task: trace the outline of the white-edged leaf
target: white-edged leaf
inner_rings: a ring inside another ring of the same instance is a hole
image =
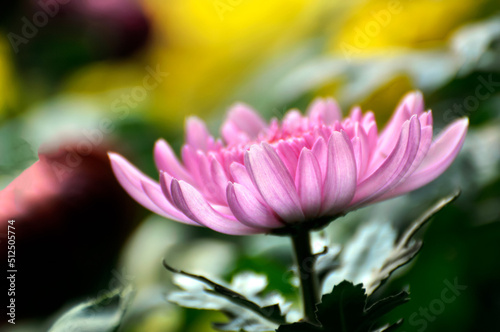
[[[116,290],[97,299],[80,304],[72,308],[61,316],[52,326],[48,332],[113,332],[117,331],[132,299],[134,293],[131,287],[128,287],[122,291]]]

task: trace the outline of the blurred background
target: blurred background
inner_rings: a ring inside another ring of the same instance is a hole
[[[211,331],[210,322],[225,319],[220,313],[179,308],[165,301],[165,294],[172,289],[171,276],[160,264],[164,256],[173,266],[226,280],[239,271],[251,270],[269,275],[268,290],[279,289],[291,301],[298,296],[285,275],[292,263],[287,239],[266,236],[230,237],[205,229],[182,225],[153,215],[129,198],[114,179],[106,154],[110,150],[121,153],[153,178],[157,178],[152,155],[153,143],[162,136],[178,151],[183,141],[185,116],[195,114],[205,120],[215,135],[230,104],[241,101],[257,108],[266,118],[279,117],[290,108],[304,109],[315,96],[334,96],[346,112],[355,104],[374,111],[380,126],[387,120],[402,96],[412,89],[422,90],[428,108],[433,110],[436,133],[458,117],[470,117],[471,129],[458,160],[439,180],[413,193],[348,215],[326,229],[335,242],[342,244],[364,223],[379,218],[401,231],[441,197],[461,187],[462,197],[445,209],[419,234],[425,245],[414,261],[393,277],[385,287],[389,293],[409,285],[411,301],[395,311],[394,318],[405,317],[402,331],[463,331],[500,329],[496,316],[500,310],[500,112],[500,5],[498,0],[357,0],[351,1],[327,0],[26,0],[4,3],[0,15],[0,258],[7,261],[6,238],[7,220],[16,219],[17,304],[15,329],[2,318],[0,328],[6,331],[46,331],[57,316],[73,305],[134,283],[136,293],[120,330],[127,331]],[[440,298],[446,280],[468,286],[454,301],[421,324],[421,311]]]

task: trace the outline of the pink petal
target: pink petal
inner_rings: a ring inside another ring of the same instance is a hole
[[[235,145],[244,144],[250,141],[251,141],[251,139],[248,135],[248,134],[242,131],[232,122],[227,122],[222,125],[221,130],[221,135],[226,143],[229,145]]]
[[[419,117],[420,122],[422,127],[427,126],[432,126],[433,124],[432,110],[431,112],[429,109],[429,111],[422,113]]]
[[[393,150],[396,143],[395,137],[399,137],[403,123],[411,118],[412,115],[420,115],[424,109],[423,95],[418,91],[417,92],[413,92],[406,95],[398,106],[387,126],[385,128],[380,135],[378,150],[380,154],[378,155],[386,156]]]
[[[376,125],[376,121],[374,113],[371,111],[369,111],[364,114],[364,115],[361,122],[364,128],[366,132],[370,126],[371,127],[374,122]]]
[[[420,140],[418,151],[412,164],[404,178],[400,181],[402,182],[409,176],[417,169],[418,169],[421,164],[428,153],[431,146],[433,134],[433,130],[432,126],[428,125],[424,126],[421,125],[421,129]]]
[[[323,99],[317,97],[311,104],[308,108],[307,113],[309,118],[312,122],[316,124],[323,123],[327,125],[331,125],[336,121],[341,121],[342,117],[341,111],[339,106],[335,100],[331,98]]]
[[[305,143],[305,147],[309,148],[307,149],[312,149],[312,147],[314,144],[317,138],[312,132],[306,132],[302,137]]]
[[[165,197],[162,192],[158,184],[144,181],[140,181],[144,192],[152,202],[164,212],[162,215],[170,219],[172,219],[191,225],[201,226],[200,224],[192,220],[187,217],[182,213],[175,208]]]
[[[246,140],[256,139],[258,135],[266,126],[265,121],[250,107],[244,104],[240,103],[233,106],[228,113],[227,119],[222,126],[221,133],[225,141],[229,143],[236,143],[243,142]]]
[[[320,166],[312,151],[304,147],[299,157],[296,175],[295,178],[295,184],[300,200],[303,212],[307,218],[315,217],[319,214],[322,202],[322,175]]]
[[[142,189],[141,181],[147,181],[154,182],[153,180],[141,172],[120,155],[115,153],[108,153],[113,171],[118,181],[127,192],[131,196],[139,203],[157,214],[164,213],[152,202],[149,199]]]
[[[358,181],[362,178],[363,172],[361,172],[362,167],[363,163],[363,153],[360,138],[358,137],[354,137],[351,141],[353,148],[353,153],[355,158],[357,171],[357,177]]]
[[[153,201],[150,198],[144,190],[142,183],[146,183],[154,187],[159,185],[141,172],[120,155],[113,153],[108,153],[112,168],[118,181],[131,197],[135,199],[140,204],[155,213],[163,216],[167,218],[172,219],[186,223],[196,224],[179,213],[176,209],[170,210],[161,208]]]
[[[285,165],[289,173],[294,175],[296,171],[298,159],[298,153],[294,150],[289,142],[282,140],[276,144],[276,151],[281,160]]]
[[[191,176],[195,185],[204,183],[203,177],[200,171],[200,165],[199,154],[203,155],[202,151],[200,153],[191,146],[186,144],[182,147],[181,151],[182,159],[186,168]]]
[[[282,121],[282,125],[283,131],[290,133],[293,133],[301,131],[306,129],[305,127],[305,123],[303,120],[302,114],[297,110],[296,109],[292,109],[285,114],[283,119]]]
[[[264,142],[260,146],[256,145],[252,146],[245,154],[245,165],[253,182],[268,205],[286,222],[292,222],[305,220],[302,212],[299,198],[292,178],[286,167],[277,154],[270,145]]]
[[[363,115],[360,107],[358,106],[354,107],[353,107],[350,112],[349,117],[354,123],[362,121]]]
[[[316,158],[319,163],[321,170],[323,182],[326,175],[327,165],[328,149],[327,144],[324,139],[323,137],[319,137],[314,144],[312,150],[312,152]]]
[[[237,183],[227,185],[227,199],[229,207],[236,218],[244,224],[251,227],[266,228],[279,228],[285,226],[273,213],[269,207],[259,201],[252,193],[252,192],[243,186]]]
[[[195,151],[198,150],[207,151],[214,143],[214,139],[210,134],[204,122],[200,119],[196,117],[192,116],[186,120],[186,141],[189,146],[193,147]]]
[[[357,178],[360,182],[364,177],[369,165],[370,155],[370,148],[369,139],[363,127],[357,122],[354,127],[355,138],[357,138],[353,140],[353,147],[355,154],[356,158],[357,172]]]
[[[159,181],[162,192],[166,199],[173,205],[173,201],[170,190],[171,184],[173,177],[167,173],[165,172],[160,171],[160,177]]]
[[[384,195],[384,199],[396,196],[414,190],[423,186],[434,180],[448,168],[457,156],[464,142],[468,127],[469,120],[465,118],[456,121],[449,125],[439,137],[432,144],[429,151],[421,164],[412,175],[392,191]]]
[[[405,122],[395,148],[391,153],[384,161],[376,171],[366,178],[363,182],[359,184],[354,198],[351,204],[358,206],[365,202],[373,200],[390,190],[402,179],[410,167],[414,160],[418,150],[420,141],[420,124],[415,114],[409,121]]]
[[[464,118],[455,121],[444,129],[432,144],[428,153],[419,169],[416,173],[419,174],[424,171],[432,169],[436,170],[436,168],[446,168],[449,166],[460,150],[463,144],[468,128],[469,122],[469,118]],[[439,174],[443,171],[439,170]]]
[[[214,194],[218,197],[217,201],[222,203],[223,205],[227,205],[226,194],[226,190],[227,184],[229,180],[223,168],[216,158],[212,158],[210,162],[210,168],[211,180],[214,185]]]
[[[363,129],[367,136],[368,146],[368,159],[371,160],[376,150],[378,142],[378,130],[376,121],[373,112],[369,111],[370,112],[365,113],[364,117],[361,123]]]
[[[173,177],[192,183],[192,178],[184,167],[179,161],[170,145],[165,141],[165,140],[161,139],[156,142],[154,150],[154,157],[157,168],[160,171],[165,171],[172,175]]]
[[[260,199],[262,197],[261,196],[254,184],[248,172],[246,167],[239,163],[235,162],[231,164],[230,169],[231,175],[234,181],[235,182],[240,184],[244,186],[251,191],[254,195]]]
[[[325,181],[323,187],[323,201],[322,212],[325,214],[337,213],[346,208],[349,203],[352,199],[356,189],[357,175],[356,163],[351,142],[345,132],[341,132],[335,131],[330,138],[328,144],[328,148],[327,167]]]
[[[221,233],[233,235],[244,235],[261,233],[265,233],[266,229],[245,226],[233,217],[224,215],[215,210],[204,198],[199,191],[198,191],[186,182],[173,179],[171,185],[171,189],[172,197],[175,203],[176,207],[191,219],[209,228]]]
[[[219,156],[222,160],[221,165],[223,165],[224,169],[229,176],[230,174],[230,167],[232,163],[236,162],[242,164],[243,164],[244,160],[244,149],[230,149],[232,150],[228,150],[222,151],[222,152]]]
[[[197,163],[200,176],[199,182],[194,186],[201,191],[207,199],[208,198],[213,203],[221,205],[226,205],[226,188],[228,179],[220,164],[212,155],[208,158],[203,152],[199,151],[197,153]]]
[[[373,156],[376,151],[378,140],[378,130],[376,122],[372,122],[371,124],[367,124],[363,126],[367,134],[369,146],[368,152],[369,150],[369,159],[370,161],[373,157]]]

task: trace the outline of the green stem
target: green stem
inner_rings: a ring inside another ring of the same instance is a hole
[[[312,253],[310,239],[310,235],[308,231],[299,232],[291,235],[291,237],[295,254],[296,263],[298,268],[301,287],[301,292],[303,304],[305,320],[313,324],[317,323],[315,312],[316,310],[316,305],[319,301],[318,284],[317,277],[314,270],[314,264],[315,258]]]

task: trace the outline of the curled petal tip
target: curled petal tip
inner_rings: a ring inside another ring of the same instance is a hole
[[[465,117],[461,118],[458,120],[463,127],[468,127],[470,122],[469,118],[468,117]]]
[[[166,147],[169,146],[167,142],[163,138],[159,138],[161,139],[156,140],[154,144],[154,151],[156,152],[160,150],[162,150]]]
[[[232,105],[227,114],[227,117],[221,128],[222,135],[225,141],[231,143],[240,143],[248,141],[250,139],[256,139],[259,134],[266,126],[265,122],[258,113],[254,111],[251,107],[243,103],[240,102]]]
[[[423,112],[424,110],[424,103],[423,94],[419,91],[414,91],[409,93],[408,93],[403,99],[400,105],[410,114],[419,114]]]
[[[120,155],[114,152],[107,152],[108,157],[113,160],[117,160],[115,159],[119,158]]]
[[[187,122],[185,123],[198,123],[203,122],[199,117],[194,115],[189,115],[191,116],[187,116],[185,121]]]

